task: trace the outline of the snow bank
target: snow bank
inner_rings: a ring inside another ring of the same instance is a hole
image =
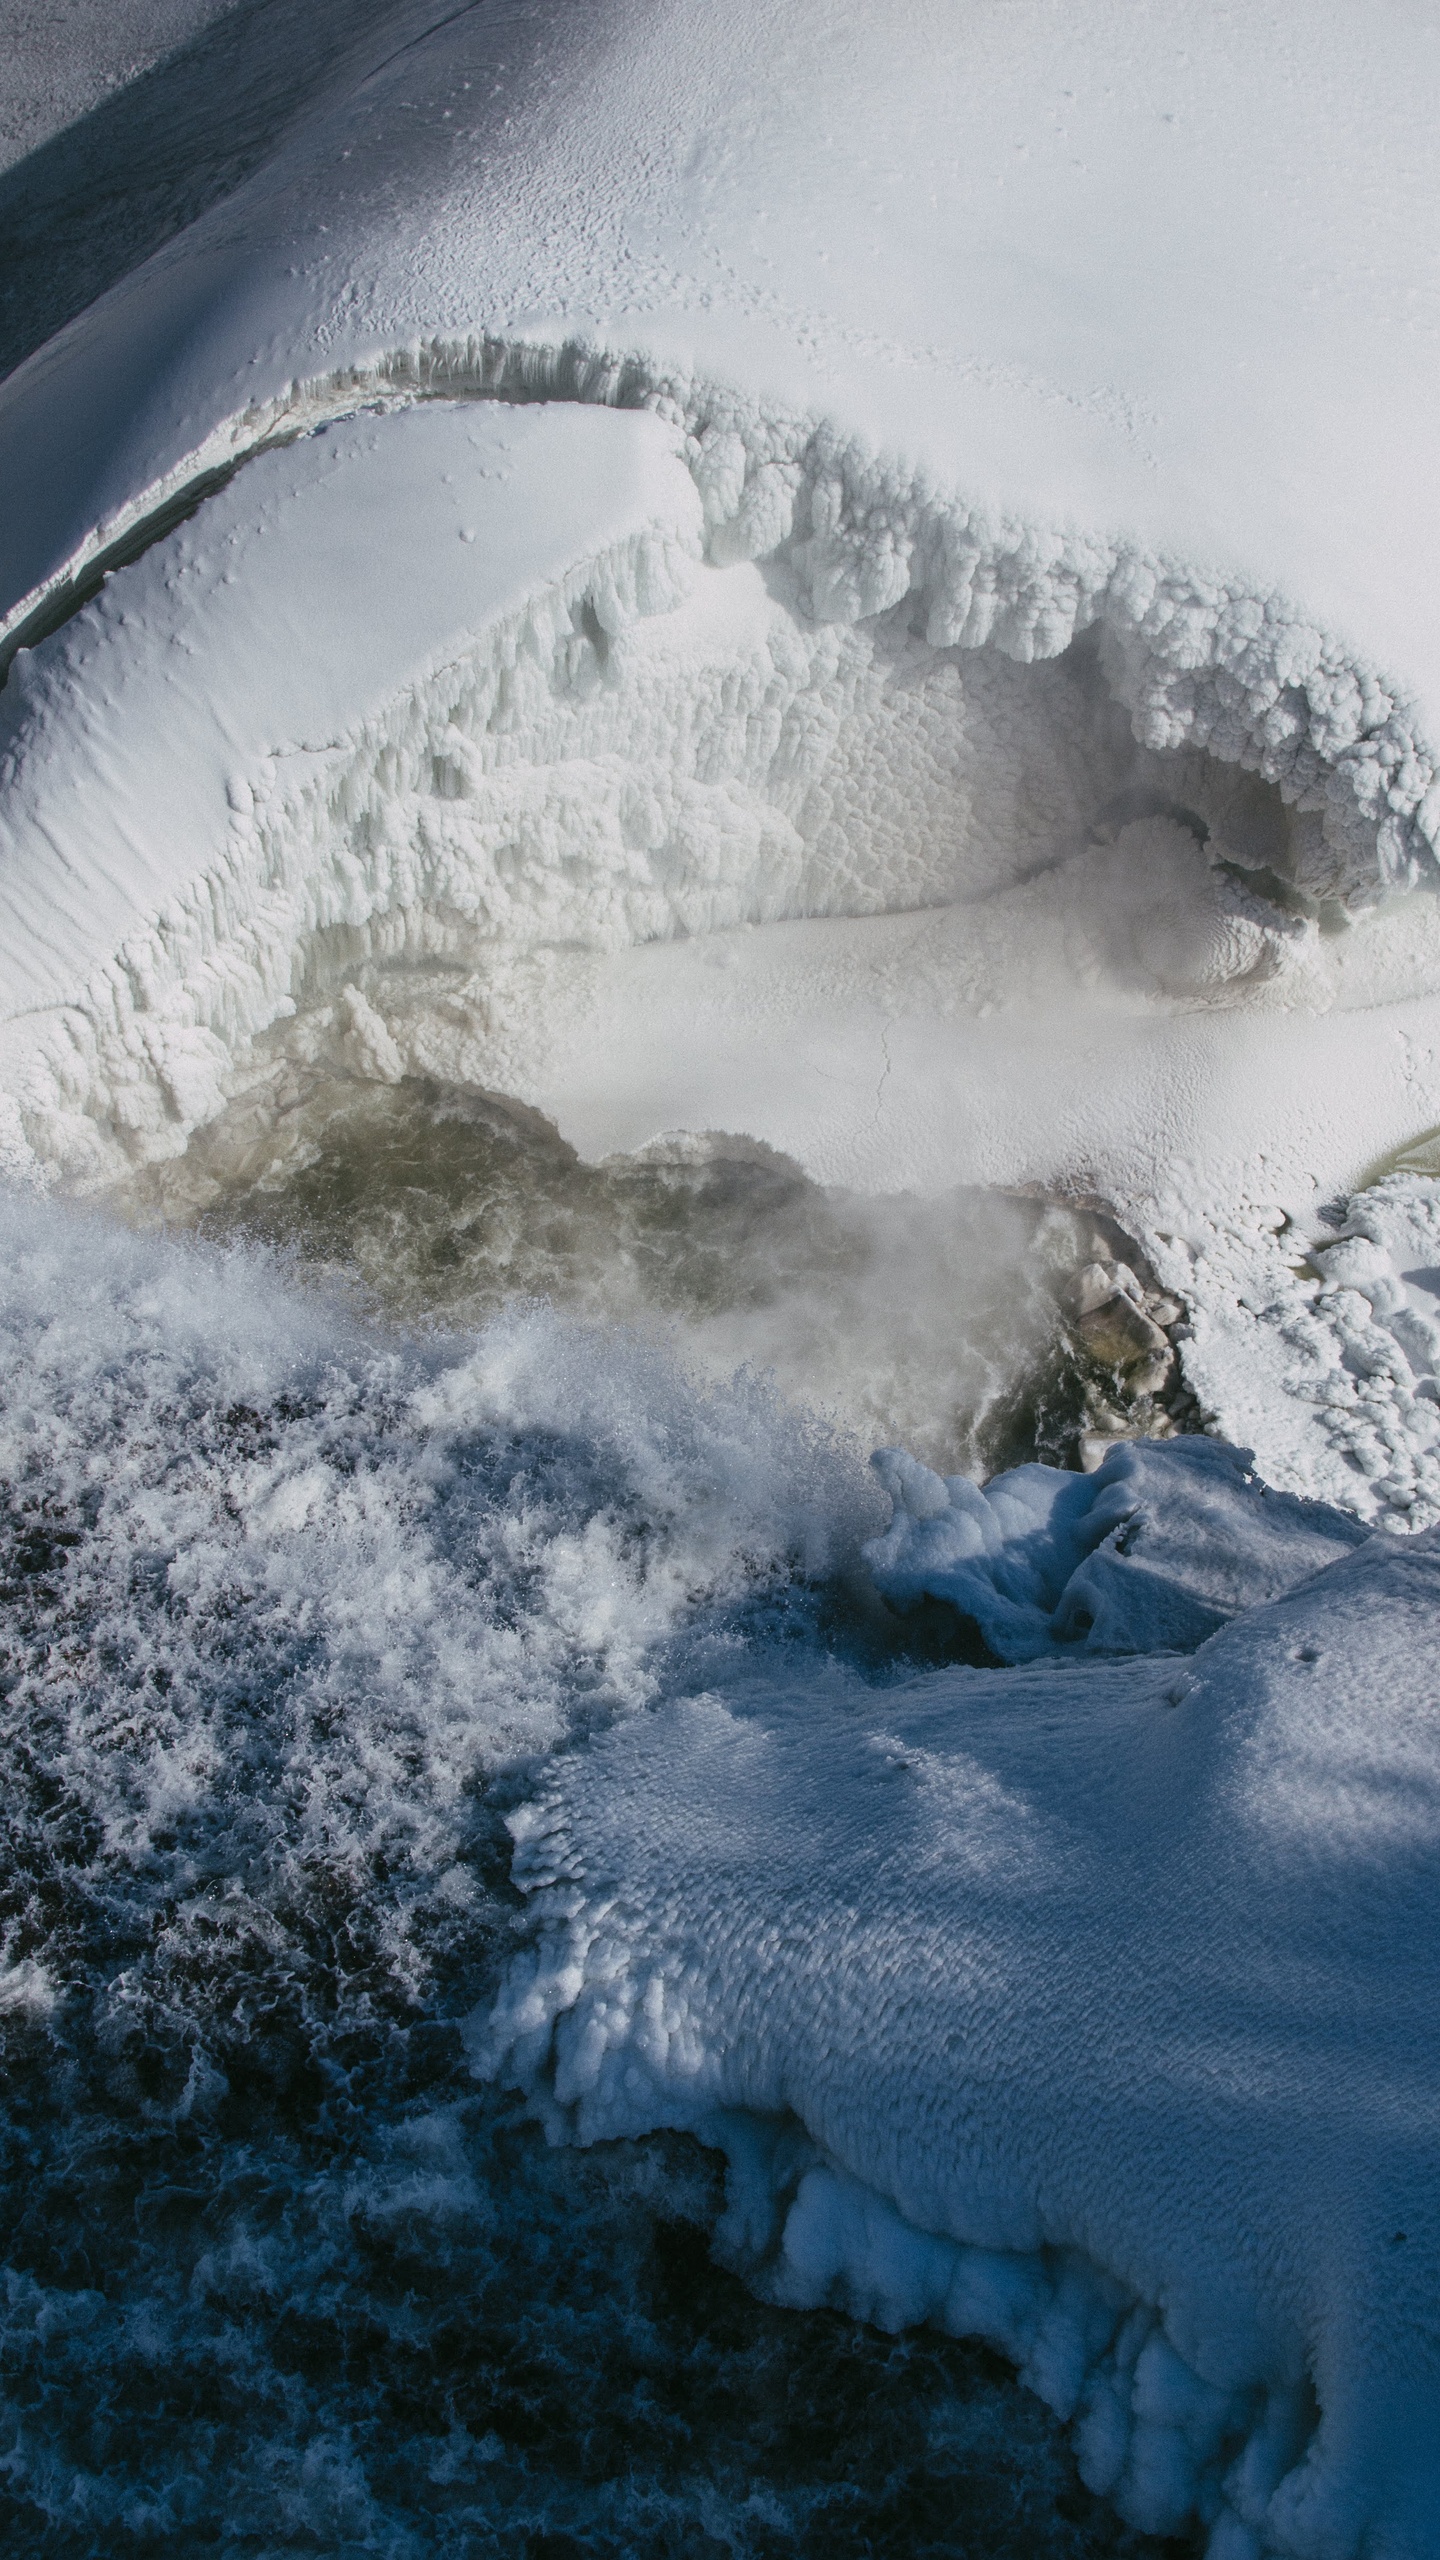
[[[1140,1218],[1150,1253],[1167,1285],[1184,1296],[1189,1319],[1182,1354],[1187,1380],[1224,1435],[1252,1443],[1263,1475],[1307,1497],[1341,1503],[1364,1520],[1419,1528],[1440,1517],[1440,1193],[1430,1171],[1394,1171],[1347,1199],[1289,1221],[1273,1206],[1241,1198],[1227,1218],[1195,1207],[1200,1188],[1180,1166],[1165,1197],[1150,1202]],[[1433,1159],[1423,1144],[1413,1152],[1419,1165]]]
[[[1287,1208],[1351,1185],[1368,1160],[1436,1118],[1440,909],[1428,898],[1339,934],[1340,920],[1435,878],[1432,484],[1416,467],[1433,278],[1418,105],[1440,75],[1434,45],[1398,6],[1363,44],[1344,11],[1314,15],[1302,59],[1278,21],[1206,11],[1185,32],[1103,0],[1061,24],[1036,0],[997,17],[962,0],[891,18],[860,4],[712,13],[667,4],[395,24],[364,35],[369,76],[304,119],[263,170],[32,360],[0,391],[7,639],[30,642],[3,874],[17,903],[0,985],[18,1016],[0,1072],[24,1110],[15,1147],[90,1180],[185,1141],[275,1010],[370,961],[480,955],[455,1069],[534,1101],[595,1152],[681,1125],[747,1129],[829,1178],[874,1188],[1033,1181],[1142,1200],[1185,1158],[1223,1206],[1256,1182]],[[392,536],[303,561],[312,446],[267,449],[367,402],[477,401],[567,403],[619,410],[611,459],[647,410],[676,438],[664,538],[707,564],[662,642],[586,659],[585,584],[619,532],[597,473],[534,518],[528,579],[556,628],[522,648],[499,596],[405,622],[389,698],[353,641],[449,522],[395,496],[425,439],[346,426],[353,517],[392,516]],[[500,814],[479,669],[518,646],[555,699],[507,707],[512,761],[570,768]],[[309,661],[347,671],[313,736],[278,719],[256,665],[305,624]],[[214,702],[142,771],[130,741],[173,730],[181,617]],[[60,803],[93,770],[132,804],[92,860]],[[93,965],[56,983],[49,902],[61,844],[60,911]],[[769,921],[786,929],[708,964],[680,940]],[[151,541],[86,618],[41,644],[97,573]],[[237,829],[220,837],[217,738],[233,724]],[[289,485],[295,510],[262,565],[245,532]],[[468,695],[442,703],[434,671],[452,645],[475,660]],[[493,898],[503,831],[519,837],[525,894]],[[478,792],[494,817],[471,827],[416,800]],[[918,906],[946,912],[908,940],[862,919]],[[93,694],[125,694],[125,742],[97,734]],[[146,983],[143,1028],[124,984],[132,945]],[[337,758],[302,782],[287,745]],[[501,964],[517,949],[556,955],[527,976]],[[167,636],[158,587],[187,575]],[[410,1056],[369,978],[358,989]]]
[[[555,1765],[512,1830],[533,1933],[476,2045],[482,2067],[528,2086],[558,2134],[587,2142],[661,2125],[688,2126],[731,2156],[728,2249],[777,2300],[839,2303],[893,2328],[922,2319],[994,2340],[1072,2427],[1083,2476],[1147,2531],[1203,2530],[1215,2560],[1431,2554],[1440,2489],[1440,2374],[1431,2315],[1440,2262],[1431,2168],[1440,1747],[1431,1662],[1440,1555],[1433,1535],[1398,1544],[1381,1536],[1210,1636],[1192,1656],[941,1674],[876,1693],[842,1679],[679,1699]]]
[[[679,1127],[744,1130],[848,1188],[1035,1182],[1142,1195],[1225,1135],[1240,1162],[1262,1150],[1297,1199],[1389,1138],[1413,1099],[1395,1022],[1429,1020],[1425,934],[1406,941],[1399,1014],[1376,1010],[1400,964],[1330,937],[1246,884],[1293,855],[1296,825],[1277,791],[1205,753],[1140,748],[1094,648],[1037,663],[917,635],[907,604],[842,625],[806,612],[789,556],[715,566],[683,437],[656,418],[579,405],[454,402],[350,420],[260,456],[14,668],[0,708],[0,1068],[13,1162],[91,1184],[174,1154],[237,1092],[302,1054],[385,1080],[415,1069],[509,1094],[544,1111],[591,1156]]]
[[[1440,518],[1420,468],[1433,295],[1423,106],[1440,77],[1434,42],[1397,0],[1361,38],[1344,10],[1314,12],[1301,50],[1283,20],[1208,7],[1183,32],[1107,0],[1058,22],[1041,0],[1004,12],[935,0],[902,23],[855,1],[784,10],[751,0],[721,26],[693,0],[417,26],[410,7],[367,35],[371,73],[297,132],[263,170],[7,385],[0,428],[13,498],[1,586],[12,621],[147,509],[285,422],[373,387],[502,387],[666,405],[691,433],[720,558],[763,556],[792,539],[812,609],[845,620],[915,597],[933,638],[1045,656],[1096,619],[1113,628],[1128,693],[1153,744],[1190,739],[1267,764],[1329,813],[1328,882],[1431,871],[1432,550]],[[1358,222],[1370,245],[1363,273],[1350,255]]]
[[[17,656],[0,711],[0,1074],[13,1109],[15,1156],[91,1181],[180,1150],[248,1072],[256,1035],[343,992],[331,1043],[353,1070],[391,1078],[416,1065],[537,1103],[599,1154],[681,1123],[745,1128],[843,1180],[896,1153],[896,1127],[948,1134],[923,1187],[1074,1171],[1074,1128],[1037,1161],[1034,1116],[1053,1118],[1053,1061],[1038,1053],[1022,1079],[994,1012],[1064,1021],[1102,1060],[1083,1080],[1104,1172],[1125,1163],[1137,1131],[1116,1109],[1153,1016],[1253,1004],[1320,966],[1315,928],[1254,894],[1240,875],[1287,860],[1294,829],[1278,794],[1204,753],[1140,749],[1092,651],[1041,664],[917,634],[905,605],[843,625],[807,613],[783,549],[765,567],[703,559],[703,506],[675,428],[598,407],[459,402],[352,420],[261,455],[51,637]],[[763,935],[745,952],[685,951],[700,938],[812,917],[877,920],[857,941]],[[731,998],[749,1013],[713,1034],[712,957],[739,961]],[[903,949],[879,920],[895,908],[944,910]],[[1150,1075],[1148,1166],[1173,1135]],[[660,984],[638,992],[626,962],[664,945]],[[973,1088],[960,1121],[934,1108],[946,1076]]]
[[[865,1560],[883,1596],[902,1610],[926,1599],[944,1601],[976,1625],[998,1659],[1015,1664],[1051,1655],[1190,1651],[1238,1612],[1276,1597],[1349,1551],[1367,1534],[1352,1515],[1274,1491],[1256,1481],[1249,1451],[1187,1437],[1116,1446],[1091,1475],[1031,1464],[994,1477],[982,1489],[963,1476],[943,1478],[902,1450],[880,1451],[871,1461],[893,1505],[890,1528],[864,1548]]]

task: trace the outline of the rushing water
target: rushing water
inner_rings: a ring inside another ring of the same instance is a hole
[[[880,1506],[856,1430],[924,1417],[923,1364],[944,1342],[941,1438],[959,1450],[1023,1429],[1025,1360],[1054,1371],[1055,1288],[1077,1240],[1030,1204],[861,1213],[769,1159],[691,1151],[590,1170],[523,1115],[432,1088],[332,1089],[315,1098],[301,1142],[221,1194],[205,1176],[207,1241],[141,1237],[98,1215],[12,1203],[6,1212],[0,1472],[6,1488],[3,1755],[4,2296],[0,2296],[0,2512],[16,2552],[672,2554],[1076,2554],[1127,2549],[1133,2539],[1086,2495],[1046,2414],[984,2351],[765,2308],[709,2259],[717,2166],[678,2138],[584,2155],[551,2150],[510,2099],[472,2083],[460,2034],[511,1940],[504,1814],[544,1754],[663,1693],[743,1679],[770,1655],[839,1656],[884,1682],[934,1639],[884,1618],[854,1568]],[[1007,1291],[1024,1360],[996,1363]],[[767,1351],[786,1388],[733,1360]]]
[[[128,1191],[129,1213],[264,1242],[403,1325],[478,1325],[517,1300],[540,1300],[585,1319],[668,1341],[687,1369],[720,1380],[743,1368],[771,1379],[779,1393],[869,1450],[899,1440],[936,1466],[983,1476],[1032,1455],[1067,1464],[1088,1409],[1104,1397],[1063,1314],[1066,1281],[1117,1233],[1094,1215],[1040,1200],[963,1190],[938,1198],[870,1198],[817,1186],[787,1159],[745,1139],[680,1136],[589,1165],[539,1115],[497,1098],[415,1077],[387,1085],[324,1069],[237,1105],[174,1162],[150,1168]]]

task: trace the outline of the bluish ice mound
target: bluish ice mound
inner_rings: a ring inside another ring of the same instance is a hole
[[[660,2126],[691,2129],[730,2157],[729,2251],[776,2301],[839,2304],[896,2330],[920,2321],[998,2344],[1073,2431],[1084,2479],[1149,2532],[1200,2532],[1212,2560],[1417,2560],[1440,2549],[1440,2241],[1434,1991],[1440,1975],[1440,1691],[1434,1671],[1440,1536],[1354,1538],[1332,1515],[1265,1497],[1238,1454],[1181,1447],[1118,1459],[1088,1483],[1022,1470],[983,1500],[889,1461],[892,1483],[934,1504],[928,1523],[898,1510],[889,1548],[912,1590],[946,1586],[1006,1637],[1053,1656],[1013,1669],[945,1671],[877,1692],[840,1673],[678,1697],[557,1763],[510,1827],[535,1926],[494,2011],[476,2023],[479,2066],[527,2088],[558,2136],[588,2142]],[[1190,1655],[1097,1656],[1092,1639],[1195,1645],[1206,1613],[1237,1612]],[[1092,1595],[1097,1625],[1065,1642],[1048,1597]]]
[[[1016,1664],[1052,1655],[1191,1651],[1239,1612],[1274,1598],[1358,1546],[1368,1533],[1349,1513],[1267,1488],[1253,1474],[1251,1453],[1198,1437],[1118,1444],[1091,1475],[1031,1463],[997,1476],[982,1489],[962,1476],[943,1478],[901,1450],[879,1451],[871,1461],[894,1507],[889,1529],[864,1547],[865,1560],[884,1597],[902,1611],[928,1599],[945,1602],[976,1625],[998,1660]]]

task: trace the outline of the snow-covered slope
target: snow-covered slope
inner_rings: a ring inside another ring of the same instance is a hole
[[[221,542],[273,507],[276,465],[252,460],[222,498],[204,495],[240,459],[364,398],[486,394],[651,408],[675,432],[704,512],[709,567],[730,576],[729,629],[655,644],[657,654],[721,665],[761,719],[806,729],[808,813],[780,748],[706,734],[689,759],[748,798],[745,827],[769,837],[772,893],[686,917],[642,902],[611,943],[775,918],[965,906],[910,953],[885,929],[767,941],[732,978],[570,968],[555,1013],[588,1016],[574,1068],[536,1075],[533,986],[507,1014],[491,949],[490,1068],[600,1147],[682,1120],[745,1125],[836,1179],[1067,1181],[1153,1209],[1178,1158],[1221,1194],[1301,1208],[1440,1116],[1440,946],[1428,900],[1336,943],[1326,931],[1392,887],[1433,880],[1434,500],[1422,455],[1436,303],[1423,102],[1440,78],[1434,31],[1403,6],[1352,16],[1212,6],[1178,24],[1128,6],[835,6],[614,5],[469,12],[431,29],[404,7],[351,95],[312,113],[265,169],[23,367],[0,394],[6,629],[32,641],[84,591],[76,582],[200,499],[197,529],[117,581],[83,638],[42,648],[43,743],[25,725],[5,874],[14,910],[63,845],[63,909],[95,916],[85,963],[115,977],[122,942],[155,943],[158,890],[270,938],[273,993],[317,966],[301,895],[288,955],[216,863],[218,810],[180,829],[199,776],[159,780],[172,694],[155,588],[183,576],[191,612]],[[369,523],[376,500],[362,472],[351,497],[361,566],[295,519],[282,545],[318,650],[406,570]],[[98,747],[85,686],[124,691],[149,765],[128,775],[135,863],[57,820],[55,791],[84,786]],[[267,738],[246,728],[240,599],[217,587],[191,674],[215,729],[238,721],[235,792],[264,798]],[[129,1108],[86,1069],[80,1106],[99,1136],[42,1134],[41,1156],[102,1162]],[[4,958],[5,1000],[50,1058],[55,1026],[31,1013],[45,930],[22,920]],[[457,631],[440,599],[389,660],[393,718]],[[609,539],[605,511],[558,543],[541,507],[533,538],[558,591]],[[186,1000],[228,1049],[263,1025],[264,1006],[215,1006],[203,985]],[[652,801],[674,794],[669,740],[616,744]],[[378,667],[331,708],[348,738],[379,716]],[[354,859],[304,823],[282,869]],[[86,1017],[61,1037],[101,1043],[75,970],[51,992]],[[541,938],[593,944],[584,902]],[[1058,1051],[1057,1072],[1027,1073],[1038,1018]],[[174,1092],[158,1108],[167,1145],[195,1115]],[[856,696],[890,696],[854,748]],[[678,1021],[697,1063],[676,1085]]]
[[[1074,9],[943,0],[897,14],[837,0],[753,0],[720,18],[687,0],[649,6],[468,12],[426,34],[416,11],[396,8],[394,57],[251,184],[8,388],[7,601],[15,601],[256,402],[435,337],[560,348],[578,339],[637,365],[612,393],[667,374],[710,394],[717,482],[743,459],[723,438],[725,395],[773,441],[786,418],[832,421],[835,501],[852,437],[889,464],[873,522],[840,527],[873,603],[910,585],[917,520],[903,520],[909,472],[1010,534],[1011,580],[1045,646],[1105,580],[1107,545],[1163,554],[1215,575],[1188,603],[1193,673],[1203,626],[1231,602],[1226,653],[1260,662],[1275,646],[1246,604],[1279,588],[1302,618],[1277,675],[1291,684],[1324,656],[1319,634],[1380,663],[1423,700],[1435,675],[1428,596],[1438,520],[1421,462],[1437,281],[1425,135],[1440,64],[1434,27],[1401,0],[1368,13],[1209,4],[1178,21],[1112,0]],[[800,455],[754,453],[747,529],[784,508]]]
[[[561,408],[455,407],[351,424],[265,456],[36,655],[20,658],[0,705],[0,872],[8,1086],[27,1105],[29,1143],[63,1163],[118,1150],[165,1155],[220,1106],[232,1050],[294,1005],[290,989],[318,936],[361,936],[374,919],[532,907],[577,929],[588,902],[564,870],[565,817],[523,786],[460,843],[442,843],[446,805],[466,791],[466,729],[523,726],[526,689],[584,686],[607,631],[677,600],[699,546],[699,500],[660,423]],[[507,864],[506,835],[528,819],[539,854]],[[621,895],[596,850],[590,911]],[[434,824],[404,829],[406,782]],[[578,765],[571,775],[571,804],[594,776]]]
[[[123,0],[98,8],[93,0],[44,0],[8,0],[3,22],[5,44],[0,63],[0,170],[7,169],[204,28],[227,4],[227,0]]]

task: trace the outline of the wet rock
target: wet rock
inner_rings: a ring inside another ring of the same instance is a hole
[[[1172,1355],[1164,1333],[1136,1300],[1117,1288],[1109,1299],[1078,1316],[1078,1330],[1088,1352],[1101,1366],[1128,1372],[1142,1363],[1164,1365],[1160,1375],[1167,1376]]]

